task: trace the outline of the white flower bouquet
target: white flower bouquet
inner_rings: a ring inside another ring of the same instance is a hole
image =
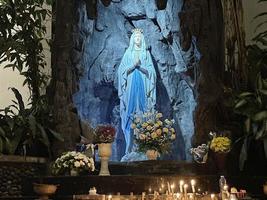
[[[162,120],[163,115],[161,114],[163,113],[155,112],[147,112],[140,115],[134,115],[133,122],[131,126],[134,131],[135,139],[138,146],[139,151],[141,152],[145,152],[148,150],[154,150],[159,152],[160,153],[164,153],[168,152],[171,146],[171,143],[175,140],[176,136],[175,133],[175,129],[173,128],[174,120],[170,120],[168,119]]]
[[[58,175],[62,175],[68,173],[72,170],[74,170],[78,172],[79,173],[83,173],[90,172],[95,170],[95,167],[93,158],[90,158],[85,155],[82,153],[74,151],[70,151],[70,152],[63,153],[61,157],[57,158],[53,165],[52,170],[53,174]]]

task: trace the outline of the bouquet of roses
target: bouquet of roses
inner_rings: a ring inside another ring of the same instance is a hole
[[[65,174],[73,170],[77,171],[78,173],[85,172],[90,172],[95,170],[95,167],[93,158],[90,158],[85,155],[82,153],[74,151],[70,151],[62,154],[61,157],[57,158],[53,165],[52,170],[55,175]]]
[[[95,131],[95,135],[94,142],[99,144],[102,143],[112,143],[114,141],[115,137],[115,135],[116,131],[114,127],[110,125],[101,125],[97,126],[97,127]]]
[[[138,145],[138,148],[140,152],[145,152],[148,150],[154,150],[160,152],[158,153],[163,153],[168,152],[171,146],[171,143],[175,140],[176,136],[175,133],[175,129],[173,128],[174,120],[170,120],[168,119],[162,120],[163,115],[161,114],[163,113],[155,112],[147,112],[140,115],[135,114],[133,118],[132,129],[134,130],[135,140]]]

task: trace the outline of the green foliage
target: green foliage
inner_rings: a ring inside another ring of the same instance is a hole
[[[43,53],[43,42],[45,39],[46,28],[44,22],[45,18],[51,14],[49,10],[44,8],[45,3],[49,4],[51,2],[47,0],[1,0],[0,5],[0,64],[5,63],[5,68],[10,68],[18,70],[25,78],[24,84],[28,85],[32,94],[32,100],[35,101],[40,95],[40,89],[44,84],[46,86],[47,76],[40,70],[46,66],[45,57]]]
[[[38,141],[45,145],[50,153],[51,139],[55,138],[62,141],[63,139],[61,136],[50,128],[53,126],[52,117],[48,110],[50,110],[45,96],[40,96],[37,102],[29,108],[25,108],[25,106],[20,93],[15,88],[11,88],[16,97],[16,101],[13,100],[14,104],[0,111],[0,153],[11,154],[20,153],[27,154],[27,148],[29,147]],[[25,152],[18,152],[22,150]]]
[[[4,67],[19,71],[25,78],[24,84],[28,85],[31,93],[31,103],[27,109],[18,90],[11,88],[17,100],[12,102],[15,103],[0,111],[0,153],[10,154],[21,153],[26,154],[29,147],[38,142],[40,142],[45,145],[50,153],[51,139],[56,138],[62,140],[61,136],[50,128],[53,127],[52,118],[46,97],[45,95],[41,95],[41,90],[46,86],[49,77],[41,71],[46,65],[43,49],[44,40],[48,42],[45,37],[46,32],[45,19],[51,15],[51,11],[45,8],[45,5],[51,5],[53,0],[0,0],[0,64],[5,64]]]
[[[244,91],[239,94],[236,99],[235,104],[235,111],[240,115],[244,116],[244,131],[245,133],[242,138],[243,143],[242,148],[240,154],[240,169],[242,170],[248,157],[248,152],[250,145],[251,140],[263,140],[264,147],[266,159],[267,157],[267,30],[262,30],[264,31],[260,32],[253,38],[254,44],[247,47],[247,55],[249,75],[248,91]],[[267,12],[258,14],[255,18],[259,18],[263,19],[261,23],[257,26],[256,31],[266,23]],[[267,1],[265,0],[260,0],[259,2]]]

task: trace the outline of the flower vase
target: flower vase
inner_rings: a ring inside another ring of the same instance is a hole
[[[102,144],[98,144],[98,152],[101,162],[101,166],[99,175],[102,176],[109,176],[110,174],[108,166],[109,159],[112,153],[112,143],[100,143]]]
[[[159,155],[158,151],[154,150],[148,150],[146,151],[146,155],[149,161],[150,160],[157,160],[157,159]]]

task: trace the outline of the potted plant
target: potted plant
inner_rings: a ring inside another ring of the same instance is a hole
[[[210,143],[210,148],[213,153],[212,156],[213,154],[214,161],[216,166],[219,171],[224,171],[226,166],[227,156],[231,149],[231,141],[229,137],[222,135],[217,135],[216,133],[212,133],[213,137]]]
[[[60,157],[56,159],[52,167],[52,170],[53,174],[58,175],[70,174],[72,176],[76,176],[83,173],[87,173],[91,172],[95,170],[95,167],[93,158],[90,158],[85,155],[82,153],[74,151],[70,151],[70,152],[63,153]]]
[[[132,128],[134,130],[135,140],[138,147],[137,147],[140,152],[146,153],[149,160],[156,160],[158,156],[162,153],[168,152],[170,148],[172,143],[176,139],[175,130],[173,127],[174,120],[164,119],[166,120],[162,121],[162,113],[154,112],[147,112],[140,115],[139,114],[135,114],[133,119]]]
[[[243,127],[243,134],[237,141],[237,143],[241,142],[242,146],[240,151],[239,162],[239,166],[240,170],[244,170],[245,165],[249,159],[249,153],[253,147],[254,148],[253,155],[257,154],[257,162],[260,164],[256,167],[262,166],[262,172],[265,173],[266,165],[261,163],[266,163],[267,157],[267,88],[267,33],[266,29],[258,32],[259,28],[266,24],[266,19],[267,13],[260,13],[254,18],[263,20],[258,24],[256,29],[257,35],[253,39],[253,44],[247,46],[247,54],[248,82],[246,90],[239,91],[235,98],[234,111],[242,117]],[[255,171],[256,164],[251,163],[255,163],[254,160],[249,164],[253,165],[251,170]],[[262,4],[266,4],[266,2],[260,1]],[[263,155],[261,157],[258,155]]]
[[[101,160],[101,167],[99,175],[103,176],[110,175],[110,173],[108,167],[108,162],[110,157],[112,153],[112,143],[114,140],[116,131],[114,127],[110,125],[98,125],[95,131],[95,140],[94,140],[98,147],[98,153]]]

